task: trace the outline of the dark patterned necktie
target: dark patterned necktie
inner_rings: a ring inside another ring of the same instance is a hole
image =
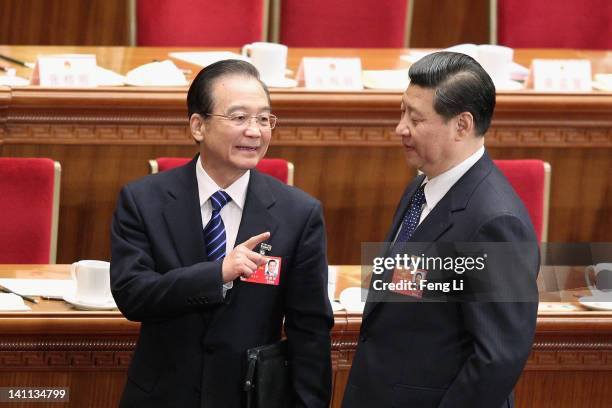
[[[409,209],[406,213],[403,219],[400,232],[397,237],[396,243],[400,243],[409,241],[417,227],[419,223],[423,205],[426,201],[424,190],[426,184],[422,184],[417,190],[412,197]]]
[[[212,206],[212,215],[210,220],[204,229],[204,233],[207,257],[209,261],[215,261],[224,258],[226,254],[226,234],[224,224],[220,214],[221,209],[229,202],[231,201],[231,197],[226,192],[219,190],[210,197],[210,201]]]

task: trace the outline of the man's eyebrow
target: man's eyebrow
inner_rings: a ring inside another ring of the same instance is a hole
[[[409,113],[414,113],[418,115],[420,115],[422,114],[421,111],[412,105],[408,103],[407,102],[404,106],[407,111],[409,111]]]
[[[247,106],[241,105],[233,105],[228,108],[227,112],[229,113],[237,111],[242,110],[244,111],[249,110]],[[271,107],[269,105],[265,105],[265,106],[260,107],[256,110],[259,112],[269,112],[271,111]]]

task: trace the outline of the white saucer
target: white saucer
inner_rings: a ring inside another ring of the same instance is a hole
[[[31,82],[21,77],[16,76],[12,75],[3,75],[5,76],[0,76],[0,85],[3,86],[26,86]]]
[[[277,79],[262,79],[265,84],[269,87],[274,88],[291,88],[295,87],[299,84],[296,80],[289,78],[281,78]]]
[[[612,310],[612,293],[609,295],[601,295],[587,296],[583,297],[578,300],[580,304],[590,309],[595,310],[608,311]]]
[[[118,309],[114,299],[108,299],[107,303],[97,304],[86,303],[76,299],[73,295],[67,295],[63,297],[63,300],[72,305],[77,309],[82,310],[109,310]]]
[[[337,301],[330,301],[332,308],[333,311],[337,311],[344,310],[344,307]]]
[[[365,305],[365,301],[362,301],[362,295],[365,299],[366,293],[366,289],[362,289],[361,287],[350,287],[343,290],[340,295],[339,300],[340,304],[349,312],[355,312],[359,313],[363,312]]]

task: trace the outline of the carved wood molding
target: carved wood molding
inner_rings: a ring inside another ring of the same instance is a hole
[[[136,339],[87,339],[73,340],[69,339],[31,340],[0,340],[0,371],[13,370],[17,367],[31,369],[80,369],[103,368],[127,369],[136,343]],[[612,370],[612,340],[602,341],[547,341],[534,343],[532,351],[527,363],[526,370]],[[350,367],[354,352],[357,346],[357,339],[332,340],[332,359],[337,367]]]
[[[72,115],[58,114],[53,115],[47,114],[11,114],[6,118],[6,122],[14,124],[47,124],[51,125],[69,123],[73,123],[99,125],[109,125],[132,124],[137,125],[145,123],[149,123],[157,125],[185,125],[187,122],[187,116],[163,115],[162,114],[156,115],[152,113],[147,115],[102,115],[93,113],[89,114],[76,112]]]
[[[591,370],[599,370],[612,371],[612,350],[594,350],[590,351],[578,350],[574,351],[570,350],[541,351],[533,350],[527,362],[526,369],[531,370]]]
[[[583,351],[602,350],[612,352],[612,339],[609,340],[595,341],[535,341],[531,350],[538,351],[564,351],[568,350],[577,351]]]
[[[48,369],[52,370],[63,369],[77,370],[80,369],[127,369],[131,360],[132,351],[20,351],[16,351],[12,352],[0,351],[0,371],[13,371],[17,369]]]
[[[45,351],[49,350],[60,351],[130,351],[134,349],[136,344],[136,339],[80,339],[79,340],[67,339],[33,340],[20,339],[10,340],[0,340],[0,352],[27,351]]]
[[[352,365],[352,361],[354,356],[354,350],[336,351],[332,349],[332,365],[335,370],[350,370]]]
[[[0,371],[12,371],[16,369],[67,369],[71,370],[99,368],[128,369],[135,345],[135,340],[92,340],[74,341],[70,340],[60,341],[28,341],[0,342]],[[356,342],[343,342],[332,345],[332,359],[337,365],[349,369],[352,359],[352,353],[356,346]]]
[[[349,350],[355,350],[357,346],[358,342],[357,343],[357,338],[353,339],[337,340],[332,340],[332,342],[331,346],[332,350],[342,351]]]
[[[13,144],[61,144],[146,145],[194,145],[188,127],[180,121],[168,119],[166,123],[158,125],[142,124],[151,122],[136,120],[122,124],[105,124],[76,121],[72,123],[34,123],[26,124],[10,123],[0,128],[0,143]],[[600,127],[572,127],[554,126],[548,127],[524,126],[518,125],[493,126],[486,136],[486,145],[493,147],[527,147],[584,148],[612,148],[612,128]],[[331,146],[398,147],[399,143],[392,127],[379,126],[375,127],[347,125],[343,126],[289,126],[281,127],[274,131],[272,146]]]
[[[88,369],[119,369],[124,370],[128,368],[137,340],[133,338],[114,338],[102,339],[98,338],[66,339],[57,338],[49,339],[0,339],[0,371],[13,371],[17,369],[51,370],[56,369],[67,369],[71,370]]]
[[[19,125],[8,125],[4,138],[4,143],[19,144],[49,144],[60,145],[64,144],[71,145],[75,144],[130,145],[193,145],[194,141],[191,138],[188,127],[183,125],[173,126],[127,125],[90,125],[65,123],[59,125],[41,124]]]
[[[577,147],[598,148],[612,147],[612,128],[608,127],[570,127],[556,126],[546,127],[507,125],[509,126],[493,126],[486,136],[486,142],[487,146],[496,147],[548,147],[573,148]]]
[[[113,351],[122,350],[129,351],[134,349],[136,344],[136,339],[94,339],[72,340],[24,340],[19,339],[17,340],[4,340],[0,341],[0,352],[27,351],[44,351],[48,350],[61,351],[80,351],[84,350],[89,351]],[[354,350],[357,345],[357,338],[345,340],[332,340],[331,348],[338,351],[349,350]]]

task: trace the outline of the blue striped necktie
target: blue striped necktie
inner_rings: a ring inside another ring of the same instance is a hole
[[[423,205],[426,201],[424,190],[426,183],[420,186],[414,194],[411,200],[410,206],[403,219],[401,229],[396,240],[397,243],[406,242],[410,240],[419,223]]]
[[[210,201],[212,206],[212,215],[210,220],[204,229],[204,233],[207,257],[209,261],[216,261],[225,257],[226,253],[226,234],[224,224],[220,214],[221,209],[229,202],[231,201],[231,197],[226,192],[219,190],[210,197]]]

